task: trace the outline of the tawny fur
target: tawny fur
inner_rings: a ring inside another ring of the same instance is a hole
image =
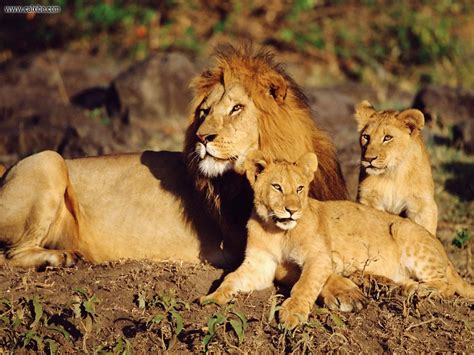
[[[422,139],[421,130],[424,125],[424,117],[422,113],[414,108],[400,112],[391,110],[385,111],[376,111],[366,100],[357,105],[355,117],[360,135],[361,153],[361,167],[357,201],[363,204],[398,215],[404,216],[424,227],[432,234],[436,235],[438,212],[434,196],[434,185],[429,157]]]
[[[227,302],[238,292],[248,292],[265,288],[272,284],[278,264],[289,261],[296,263],[302,268],[301,276],[292,289],[290,297],[284,302],[280,311],[280,319],[287,327],[292,328],[306,320],[316,299],[333,273],[347,276],[357,271],[382,276],[400,284],[408,293],[419,287],[439,293],[446,298],[456,293],[465,297],[474,297],[474,287],[463,281],[451,264],[441,243],[424,228],[406,219],[350,201],[329,201],[323,202],[308,198],[308,186],[318,163],[314,153],[307,153],[295,163],[273,161],[260,152],[250,154],[247,165],[247,175],[255,193],[254,209],[248,224],[248,241],[245,260],[237,270],[227,276],[215,292],[201,298],[202,303],[212,299],[221,304]],[[334,295],[338,290],[331,290]]]

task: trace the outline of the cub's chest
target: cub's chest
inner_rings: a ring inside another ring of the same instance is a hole
[[[407,207],[409,194],[407,192],[407,186],[403,186],[387,179],[381,179],[375,183],[372,181],[371,185],[368,180],[361,190],[361,195],[368,203],[370,205],[378,209],[386,211],[398,215],[404,211]]]
[[[306,260],[309,252],[315,248],[315,234],[307,231],[298,231],[296,228],[282,235],[280,242],[281,251],[281,255],[282,261],[290,261],[302,266]]]

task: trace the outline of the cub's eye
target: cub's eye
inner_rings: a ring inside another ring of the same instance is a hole
[[[232,108],[232,109],[230,113],[231,114],[241,111],[243,109],[243,105],[239,104],[238,104],[236,105]]]
[[[271,186],[277,191],[282,192],[282,187],[278,184],[272,184]]]
[[[383,139],[383,142],[388,142],[392,140],[394,138],[390,135],[385,135]]]
[[[363,141],[369,142],[370,140],[370,135],[366,134],[362,134],[361,137]]]
[[[298,186],[296,190],[297,193],[301,193],[303,191],[304,187],[305,186]]]

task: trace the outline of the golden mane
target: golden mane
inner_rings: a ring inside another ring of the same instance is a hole
[[[211,179],[200,177],[192,156],[196,139],[195,134],[199,124],[197,117],[197,112],[201,104],[217,84],[225,85],[237,81],[243,86],[256,105],[259,113],[258,121],[259,129],[259,149],[272,158],[294,161],[307,152],[312,151],[318,156],[319,166],[311,186],[311,196],[320,200],[347,199],[347,192],[336,156],[336,149],[327,134],[315,125],[306,96],[294,81],[284,70],[281,64],[275,62],[273,55],[267,51],[254,51],[249,45],[238,48],[226,45],[216,49],[215,65],[193,80],[191,84],[195,94],[192,104],[192,122],[186,134],[185,151],[190,172],[195,176],[197,186],[220,210],[220,203],[223,197],[221,193],[234,196],[242,192],[240,186],[246,183],[244,176],[239,176],[243,182],[237,182],[238,178],[222,177]]]

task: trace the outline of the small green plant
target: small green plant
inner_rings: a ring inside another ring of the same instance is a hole
[[[206,354],[209,350],[209,346],[211,342],[217,335],[221,330],[225,338],[228,329],[230,328],[233,333],[237,338],[237,345],[239,346],[243,343],[246,329],[248,325],[247,317],[240,312],[234,309],[232,304],[225,307],[222,312],[220,311],[215,312],[207,322],[207,332],[202,341]]]
[[[456,234],[452,242],[452,244],[459,248],[463,248],[468,244],[471,239],[471,237],[469,233],[466,229],[463,229],[456,231]]]
[[[190,310],[190,306],[187,302],[177,299],[174,292],[157,295],[149,299],[147,299],[144,293],[139,293],[136,298],[136,302],[139,308],[143,310],[148,310],[153,313],[145,320],[147,330],[156,330],[161,339],[164,350],[170,350],[176,342],[178,337],[184,329],[184,320],[180,312],[186,310]],[[157,312],[152,312],[156,307],[160,310]]]
[[[100,302],[95,295],[91,294],[86,290],[82,288],[75,288],[74,293],[72,307],[73,313],[74,311],[75,318],[80,320],[82,326],[86,334],[85,337],[92,332],[93,326],[96,316],[96,304]]]
[[[95,349],[93,354],[96,355],[117,355],[115,354],[124,355],[131,355],[132,353],[132,347],[129,341],[129,340],[122,336],[119,336],[115,342],[111,345],[101,345]]]
[[[0,347],[7,349],[15,349],[32,350],[52,354],[56,353],[61,341],[65,341],[70,342],[71,335],[60,325],[53,322],[45,311],[39,296],[35,295],[31,299],[27,298],[20,299],[16,304],[5,298],[0,300],[0,329],[5,336],[0,336]],[[57,337],[57,335],[62,335],[62,339]]]

